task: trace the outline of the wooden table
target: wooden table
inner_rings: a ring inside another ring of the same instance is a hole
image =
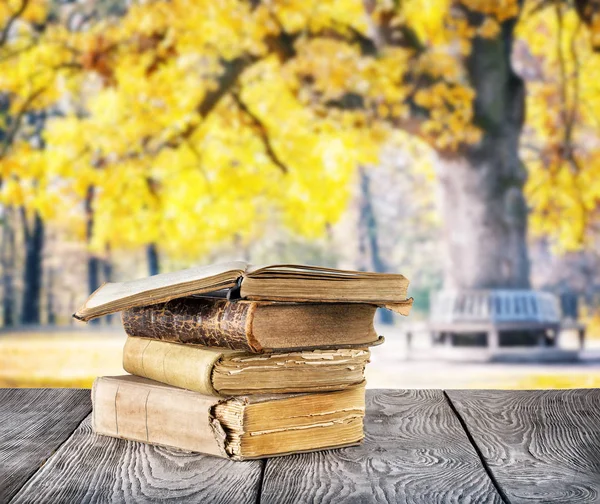
[[[0,502],[27,503],[130,502],[230,502],[234,503],[337,502],[460,502],[517,502],[600,503],[600,390],[516,391],[368,390],[365,443],[359,447],[238,463],[231,461],[92,435],[89,418],[91,407],[88,390],[46,389],[0,389]]]

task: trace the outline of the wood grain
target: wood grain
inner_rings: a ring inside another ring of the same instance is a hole
[[[461,416],[499,486],[513,504],[526,502],[587,503],[600,502],[600,389],[586,390],[519,391],[451,391],[446,393]]]
[[[257,503],[263,465],[263,461],[233,462],[228,460],[95,435],[91,430],[90,415],[77,429],[74,434],[14,498],[13,503],[37,503],[42,494],[46,502],[58,503],[135,502],[214,502]]]
[[[0,389],[0,502],[7,502],[29,478],[73,432],[82,420],[91,411],[90,390],[44,389]]]
[[[269,459],[266,464],[261,503],[310,502],[320,503],[353,502],[369,503],[378,502],[433,503],[437,502],[484,503],[497,503],[502,502],[459,422],[441,391],[380,391],[367,391],[366,437],[363,446]]]

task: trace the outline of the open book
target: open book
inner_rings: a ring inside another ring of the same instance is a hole
[[[407,315],[413,299],[406,299],[408,280],[400,274],[391,274],[338,270],[329,268],[297,265],[274,265],[263,267],[252,266],[241,260],[203,267],[198,267],[121,283],[105,283],[91,295],[83,306],[74,314],[75,318],[85,321],[98,317],[136,307],[165,302],[177,298],[226,291],[229,300],[242,299],[255,301],[364,303],[385,307]]]

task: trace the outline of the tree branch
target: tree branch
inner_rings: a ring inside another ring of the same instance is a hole
[[[580,62],[576,44],[576,40],[582,24],[581,20],[579,20],[576,28],[572,34],[571,38],[570,47],[571,58],[572,58],[574,67],[573,72],[574,85],[572,103],[569,118],[570,129],[573,130],[575,123],[576,117],[580,103]]]
[[[288,173],[289,171],[287,167],[278,156],[273,147],[269,137],[268,132],[266,127],[259,117],[255,115],[243,101],[238,92],[232,92],[232,96],[239,108],[250,120],[253,127],[258,133],[265,148],[266,154],[275,165],[284,173]]]
[[[593,31],[594,22],[594,18],[600,15],[600,0],[575,0],[575,7],[578,15],[581,20]],[[594,52],[600,52],[600,45],[592,43],[592,48]],[[593,38],[591,42],[594,42]]]
[[[231,60],[220,60],[224,70],[217,80],[217,88],[207,93],[195,109],[202,119],[206,118],[217,106],[223,97],[232,91],[244,71],[261,59],[251,54],[244,54]],[[157,155],[164,147],[176,148],[189,139],[199,126],[199,122],[191,122],[182,130],[176,132],[164,140],[153,142],[149,138],[146,144],[146,152],[150,155]],[[283,31],[277,36],[269,36],[266,41],[271,52],[275,52],[284,60],[292,58],[295,54],[293,47],[294,36],[288,34]],[[274,162],[285,172],[287,168],[280,162],[271,148]],[[139,153],[127,153],[124,158],[138,157]]]
[[[245,54],[231,60],[220,60],[224,70],[217,80],[217,88],[205,95],[203,99],[195,109],[202,118],[206,118],[214,109],[223,97],[231,91],[237,83],[242,73],[260,59],[250,54]],[[279,36],[268,36],[266,42],[271,52],[276,52],[281,60],[285,61],[294,57],[295,53],[293,46],[294,37],[288,34],[280,27],[281,32]],[[198,126],[198,123],[191,123],[183,131],[159,145],[156,150],[160,151],[164,146],[175,147],[181,143],[181,139],[186,140],[191,136]]]
[[[242,56],[229,61],[222,60],[221,62],[225,70],[218,80],[218,88],[206,94],[203,100],[197,108],[198,113],[204,118],[213,110],[220,100],[234,85],[244,70],[257,61],[257,59],[251,56]]]
[[[8,38],[10,30],[15,21],[21,16],[26,9],[29,3],[29,0],[22,0],[21,6],[9,17],[7,21],[5,26],[0,33],[0,46],[4,45]]]
[[[46,88],[43,87],[32,93],[22,105],[13,122],[0,148],[0,159],[4,157],[8,151],[20,127],[21,122],[25,113],[27,113],[29,106],[34,102],[36,98],[44,92]]]
[[[418,53],[425,51],[425,47],[414,30],[405,24],[397,24],[397,13],[395,7],[388,7],[378,13],[378,22],[373,21],[373,15],[377,7],[377,2],[370,0],[363,0],[363,5],[367,16],[367,20],[372,36],[369,38],[378,50],[387,46],[406,47],[414,50]]]

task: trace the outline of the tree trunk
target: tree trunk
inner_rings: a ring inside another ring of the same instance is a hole
[[[377,237],[378,228],[375,213],[373,206],[370,185],[370,178],[365,167],[359,167],[360,187],[360,195],[359,218],[360,242],[361,254],[363,257],[364,269],[382,273],[387,271],[387,267],[381,255],[380,249]],[[393,317],[391,312],[387,310],[379,310],[379,322],[387,324],[393,324]]]
[[[105,282],[112,282],[112,264],[110,252],[110,248],[107,244],[106,251],[106,257],[102,261],[103,277]],[[113,314],[109,314],[104,317],[107,325],[111,325],[113,321]]]
[[[22,209],[22,214],[24,230],[25,260],[23,282],[24,286],[21,319],[21,324],[40,324],[42,273],[42,258],[44,243],[44,224],[39,214],[35,212],[33,217],[33,221],[30,226],[24,209]]]
[[[88,289],[90,293],[94,292],[99,286],[99,271],[100,261],[95,255],[91,254],[88,257]]]
[[[2,236],[2,269],[3,303],[3,323],[5,327],[13,326],[15,322],[14,303],[14,280],[15,258],[15,235],[13,225],[12,212],[12,208],[4,207],[4,214]]]
[[[148,244],[146,249],[148,262],[148,270],[150,276],[158,274],[160,271],[160,267],[159,256],[157,247],[155,243],[150,243],[152,244]]]
[[[93,202],[95,190],[93,186],[89,186],[86,194],[85,203],[86,225],[86,239],[89,248],[93,235],[94,219],[93,206]],[[99,274],[100,262],[97,256],[91,252],[88,252],[88,292],[91,293],[95,291],[99,286]],[[88,323],[96,325],[100,324],[100,319],[97,318],[92,320]]]
[[[523,192],[527,174],[517,152],[524,115],[524,84],[514,72],[510,62],[515,21],[504,22],[502,34],[492,40],[478,38],[474,40],[472,52],[466,62],[471,84],[476,93],[474,122],[484,131],[481,143],[465,149],[457,155],[445,159],[440,170],[445,237],[448,248],[445,281],[445,288],[529,288],[529,264],[526,239],[527,225],[527,208]]]
[[[54,285],[55,273],[54,269],[51,265],[47,270],[48,271],[47,275],[46,296],[47,321],[48,325],[55,325],[56,323],[55,301]]]

